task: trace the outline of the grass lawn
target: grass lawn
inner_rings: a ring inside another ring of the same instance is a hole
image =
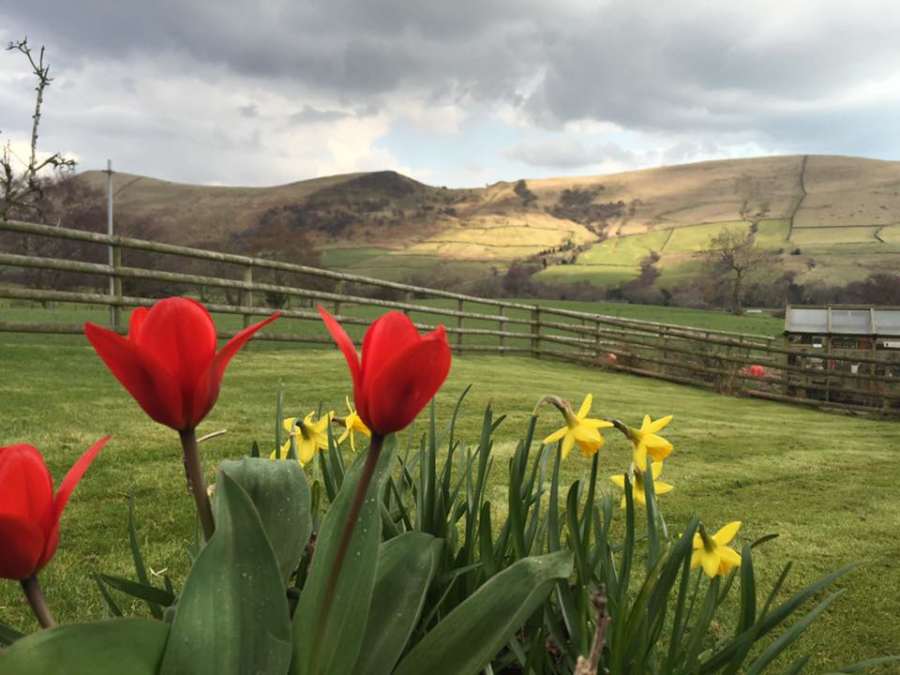
[[[900,595],[900,541],[895,530],[900,518],[900,465],[895,458],[900,432],[898,424],[833,415],[772,403],[718,396],[701,390],[572,366],[515,357],[457,357],[449,380],[437,397],[438,417],[446,424],[452,404],[467,383],[475,384],[457,430],[464,442],[475,443],[483,406],[491,401],[496,411],[510,414],[499,430],[498,460],[510,453],[537,399],[552,392],[579,402],[587,391],[595,395],[595,413],[638,422],[643,414],[676,416],[668,435],[677,449],[666,465],[665,478],[677,488],[661,505],[674,532],[696,511],[712,529],[736,518],[744,522],[741,538],[744,542],[774,531],[781,535],[754,556],[765,589],[788,559],[796,561],[787,592],[852,560],[863,565],[840,584],[847,591],[800,643],[804,652],[814,653],[813,672],[876,655],[900,652]],[[103,433],[114,437],[75,492],[64,517],[59,554],[41,575],[48,599],[62,622],[104,615],[91,573],[132,574],[126,535],[127,495],[134,494],[145,556],[153,571],[165,570],[180,585],[188,566],[186,548],[192,533],[193,504],[186,491],[176,434],[151,422],[111,376],[83,339],[76,336],[27,336],[0,334],[0,371],[5,375],[0,420],[0,444],[31,442],[44,452],[57,483],[78,455]],[[236,358],[227,375],[217,407],[200,428],[200,434],[224,428],[229,432],[201,448],[209,473],[220,459],[241,456],[254,438],[265,448],[271,445],[275,392],[282,387],[290,414],[304,412],[320,404],[341,409],[350,381],[338,350],[285,349],[257,343]],[[0,585],[0,621],[29,630],[35,628],[15,583]],[[601,489],[612,488],[604,476],[623,471],[630,455],[624,440],[610,435],[603,457]],[[575,452],[564,465],[565,483],[586,477],[590,463]],[[497,460],[490,479],[495,502],[503,503],[507,467]],[[544,435],[560,425],[554,412],[543,410],[537,432]]]

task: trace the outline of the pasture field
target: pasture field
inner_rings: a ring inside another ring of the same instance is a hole
[[[674,227],[668,225],[648,232],[612,237],[594,245],[579,255],[574,265],[556,265],[540,272],[537,278],[546,282],[571,283],[577,281],[587,281],[598,286],[616,285],[634,279],[640,274],[640,262],[653,251],[661,256],[657,265],[662,273],[656,285],[667,288],[687,282],[703,273],[704,265],[694,256],[708,245],[710,239],[724,230],[746,231],[750,224],[745,221],[724,221]],[[757,246],[772,250],[782,249],[788,245],[789,221],[782,219],[768,219],[758,222],[756,236]]]
[[[875,655],[900,652],[900,599],[894,591],[900,584],[900,540],[895,536],[900,507],[896,492],[900,470],[894,456],[900,433],[896,423],[846,417],[767,402],[726,397],[691,388],[552,362],[499,356],[456,357],[450,377],[436,400],[438,420],[445,426],[453,405],[465,386],[474,383],[456,431],[465,444],[475,444],[484,405],[509,415],[498,430],[497,458],[490,477],[494,509],[505,503],[506,462],[538,398],[551,392],[578,402],[588,392],[595,394],[594,413],[638,423],[642,414],[676,416],[667,435],[677,448],[666,464],[665,478],[677,488],[661,500],[665,517],[674,531],[695,512],[713,529],[732,519],[743,520],[742,542],[775,532],[780,536],[760,549],[753,560],[765,589],[788,560],[795,561],[785,594],[852,560],[862,565],[839,584],[846,592],[800,642],[800,650],[814,654],[814,672]],[[134,495],[141,543],[150,569],[181,584],[188,566],[187,549],[193,533],[193,504],[185,488],[176,434],[151,422],[112,377],[81,336],[32,336],[0,334],[0,370],[4,375],[3,403],[0,407],[0,443],[29,442],[42,449],[57,482],[79,454],[97,438],[109,432],[114,437],[75,492],[64,517],[60,550],[41,576],[48,599],[61,621],[103,616],[104,608],[91,580],[92,573],[132,574],[126,535],[128,494]],[[337,349],[298,349],[258,342],[236,357],[227,373],[219,402],[198,432],[229,431],[200,448],[210,476],[219,460],[244,455],[255,438],[264,450],[271,447],[275,395],[283,390],[288,414],[304,413],[320,405],[342,411],[351,383]],[[0,585],[0,622],[32,630],[34,626],[15,584]],[[623,471],[631,454],[624,440],[610,434],[602,453],[600,490],[614,489],[605,476]],[[563,464],[564,484],[587,478],[590,462],[576,452]],[[561,425],[555,411],[541,409],[537,433],[540,438]],[[414,428],[401,436],[416,438],[423,430]],[[130,612],[144,611],[119,598]]]
[[[794,228],[791,234],[790,242],[799,245],[830,245],[878,243],[874,235],[880,228],[876,226],[855,226],[853,227],[822,227],[816,228],[810,227]],[[832,254],[837,253],[833,249]]]
[[[354,268],[373,258],[390,253],[390,249],[375,247],[365,247],[358,246],[354,247],[338,247],[326,248],[321,251],[321,256],[322,266],[334,269],[341,269]]]

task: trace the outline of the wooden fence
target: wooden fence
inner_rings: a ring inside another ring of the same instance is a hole
[[[12,274],[38,270],[74,275],[87,281],[61,288],[35,287],[20,283],[0,284],[0,298],[17,301],[76,303],[109,308],[109,325],[124,333],[123,308],[151,305],[155,300],[146,292],[130,295],[122,291],[125,285],[151,282],[176,292],[199,291],[211,312],[239,317],[243,326],[273,310],[262,299],[277,299],[286,318],[256,339],[328,345],[313,304],[324,303],[350,331],[357,342],[377,311],[396,309],[408,313],[420,329],[430,329],[443,318],[454,352],[528,355],[535,358],[551,358],[703,387],[720,392],[900,418],[900,352],[882,351],[866,356],[833,354],[825,361],[820,351],[792,347],[773,337],[703,329],[623,318],[556,307],[485,298],[271,260],[18,221],[2,221],[0,231],[9,236],[79,243],[78,249],[112,250],[111,263],[93,262],[73,256],[30,255],[0,251],[0,272],[6,266]],[[20,322],[5,320],[0,309],[0,332],[81,333],[81,324]],[[163,259],[180,271],[199,261],[207,267],[199,273],[164,270]],[[139,254],[143,263],[128,265],[130,256]],[[840,362],[852,362],[853,368],[834,368]],[[284,282],[285,276],[314,283]],[[94,260],[108,259],[94,254]]]

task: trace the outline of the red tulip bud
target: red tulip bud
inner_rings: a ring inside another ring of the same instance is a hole
[[[32,446],[21,444],[0,448],[0,552],[0,578],[22,580],[33,576],[46,565],[56,552],[59,536],[59,522],[70,495],[94,459],[109,439],[108,435],[99,440],[78,459],[63,480],[54,497],[52,479],[40,452]]]
[[[216,328],[211,316],[203,305],[191,299],[175,297],[158,301],[150,309],[138,308],[131,313],[128,338],[91,323],[85,323],[85,333],[95,350],[113,374],[153,420],[179,431],[195,428],[210,411],[216,402],[224,372],[230,360],[258,330],[278,317],[280,312],[239,332],[216,352]]]
[[[359,415],[372,432],[382,436],[406,428],[434,396],[448,375],[451,362],[451,354],[443,325],[421,337],[412,322],[405,314],[397,311],[388,312],[370,325],[364,337],[361,361],[350,338],[336,320],[320,305],[319,311],[331,336],[342,351],[349,366],[353,382],[355,404]]]

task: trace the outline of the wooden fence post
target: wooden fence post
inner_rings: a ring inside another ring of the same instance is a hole
[[[600,335],[601,325],[599,320],[595,320],[595,327],[594,350],[595,358],[600,358]]]
[[[122,251],[120,247],[115,246],[111,248],[111,261],[114,276],[111,277],[111,293],[117,301],[122,299],[122,279],[116,274],[122,263]],[[121,328],[121,304],[111,305],[111,316],[112,330],[119,332]]]
[[[458,299],[457,304],[457,308],[460,314],[457,318],[457,328],[462,329],[464,320],[462,313],[464,310],[464,302],[462,299]],[[456,336],[456,349],[458,353],[462,353],[463,339],[463,334],[459,331]]]
[[[531,312],[531,323],[530,325],[534,336],[531,339],[531,345],[532,357],[540,359],[540,340],[541,326],[540,313],[541,311],[539,307],[535,307]]]
[[[253,293],[251,287],[253,280],[253,269],[251,265],[247,265],[244,271],[243,278],[245,287],[241,292],[241,303],[242,307],[253,308]],[[250,326],[252,321],[252,315],[248,314],[243,314],[243,327],[246,328]]]
[[[506,326],[505,307],[500,304],[499,309],[498,327],[500,332],[506,332]],[[505,355],[506,345],[506,339],[504,335],[499,335],[499,351],[501,356]]]

